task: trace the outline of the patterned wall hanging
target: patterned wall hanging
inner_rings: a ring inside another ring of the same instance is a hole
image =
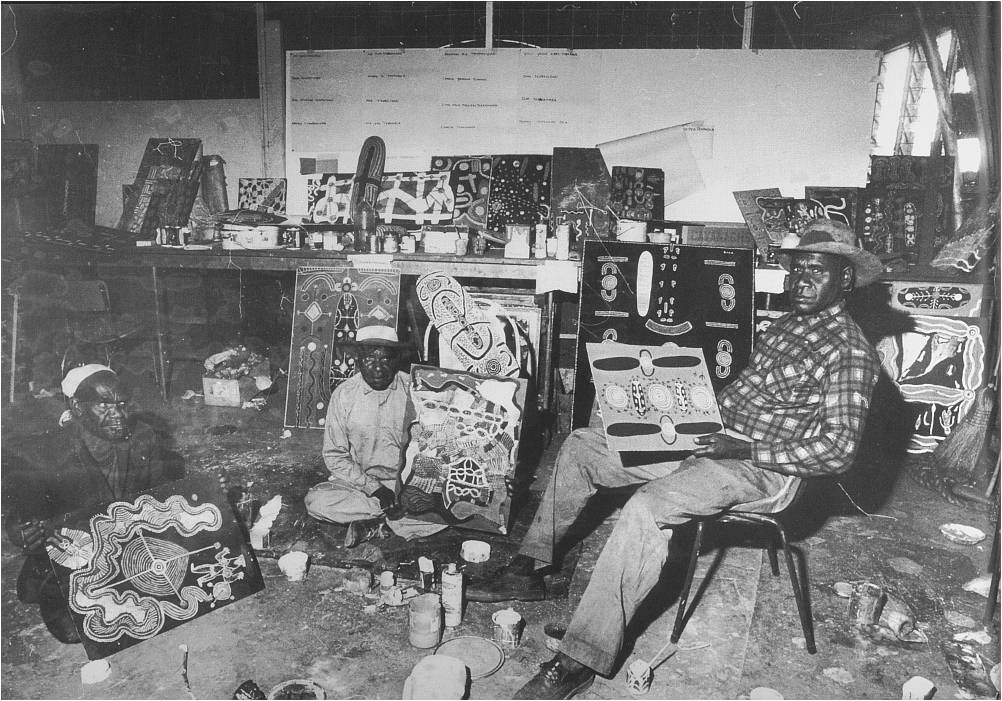
[[[488,201],[487,230],[495,232],[504,232],[507,225],[533,225],[547,221],[549,212],[552,157],[548,155],[497,155],[492,158],[491,177]]]
[[[264,589],[264,584],[254,555],[215,479],[203,476],[165,484],[129,500],[112,502],[95,513],[80,513],[66,517],[57,531],[62,541],[46,548],[89,659],[101,659]]]
[[[354,339],[358,329],[374,324],[397,325],[399,310],[400,271],[398,266],[388,265],[347,265],[333,267],[302,267],[297,270],[284,426],[302,428],[323,428],[331,392],[336,386],[355,373],[354,360],[341,344]]]
[[[702,348],[715,392],[728,384],[746,364],[752,349],[754,284],[753,277],[755,255],[753,249],[733,249],[589,240],[583,248],[574,405],[574,426],[586,425],[595,394],[585,344],[607,341],[655,347],[670,342],[680,346]]]
[[[612,166],[611,180],[610,208],[618,218],[638,220],[659,220],[664,218],[664,209],[665,175],[662,169],[616,166]]]
[[[849,187],[835,187],[805,186],[805,197],[816,207],[821,208],[820,216],[825,218],[844,223],[856,231],[859,197],[859,188]]]
[[[510,506],[507,483],[513,475],[516,464],[524,401],[525,381],[485,376],[424,366],[413,366],[411,394],[417,416],[410,428],[410,437],[401,478],[404,485],[432,494],[440,494],[445,507],[456,517],[464,520],[463,527],[506,533]]]
[[[454,199],[448,172],[403,172],[384,174],[375,209],[381,222],[402,225],[409,229],[418,229],[423,225],[452,224]],[[308,210],[312,221],[345,224],[352,223],[349,212],[351,197],[353,176],[340,174],[325,174],[311,177],[307,179],[307,196]]]
[[[238,182],[238,208],[281,214],[285,214],[286,208],[287,182],[285,178],[240,178]]]
[[[466,370],[490,376],[513,377],[519,374],[519,363],[505,342],[505,331],[503,323],[494,315],[484,311],[455,279],[443,273],[435,272],[422,275],[416,282],[415,289],[419,301],[442,337],[447,340],[452,352]]]
[[[607,237],[614,228],[609,210],[611,186],[611,176],[599,149],[595,148],[569,148],[555,147],[553,153],[553,164],[550,201],[550,227],[553,232],[559,224],[571,224],[571,241],[580,243],[584,238]]]
[[[641,346],[616,343],[588,343],[586,346],[609,448],[615,451],[659,451],[661,459],[680,460],[691,455],[697,437],[722,431],[723,426],[702,350],[698,348],[681,348],[677,346]]]
[[[481,231],[487,228],[488,208],[492,168],[492,156],[436,156],[431,159],[430,170],[449,172],[449,185],[454,196],[453,225],[469,226],[472,230]]]
[[[877,345],[883,368],[896,383],[905,401],[917,405],[918,415],[907,451],[914,453],[931,452],[953,429],[974,403],[976,391],[984,384],[985,350],[984,321],[915,315],[913,330],[883,338]]]

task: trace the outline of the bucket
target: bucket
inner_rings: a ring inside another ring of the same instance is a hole
[[[419,648],[428,648],[435,647],[440,641],[442,630],[442,607],[438,594],[421,594],[411,599],[409,603],[409,641],[412,646]]]

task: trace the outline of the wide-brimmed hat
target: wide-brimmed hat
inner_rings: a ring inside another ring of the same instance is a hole
[[[856,287],[862,287],[873,283],[883,271],[883,265],[875,255],[859,247],[855,233],[843,223],[826,219],[818,219],[809,224],[801,236],[796,246],[780,248],[776,256],[782,267],[788,270],[791,254],[801,252],[813,252],[838,255],[847,259],[855,269]]]
[[[356,333],[354,340],[345,342],[341,345],[361,347],[379,347],[406,348],[411,347],[409,343],[400,341],[395,328],[388,325],[375,324],[361,328]]]

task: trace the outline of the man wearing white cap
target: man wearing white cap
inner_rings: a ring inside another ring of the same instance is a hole
[[[128,497],[166,481],[165,464],[158,437],[150,426],[133,420],[128,409],[128,397],[114,372],[104,365],[91,364],[69,370],[61,385],[68,407],[60,420],[61,430],[24,440],[15,445],[5,444],[3,454],[3,511],[8,539],[25,550],[27,557],[17,583],[18,598],[24,603],[39,603],[43,620],[52,634],[62,642],[75,642],[79,640],[49,564],[45,548],[53,534],[53,521],[68,513]]]
[[[401,510],[397,502],[396,488],[407,444],[409,426],[416,415],[409,395],[410,376],[400,370],[401,351],[409,346],[399,341],[395,329],[385,325],[374,325],[359,329],[353,342],[347,345],[353,350],[358,373],[339,385],[332,393],[325,421],[322,456],[331,475],[328,480],[313,487],[304,498],[307,513],[319,520],[348,525],[344,542],[347,548],[381,535],[384,523],[396,534],[408,539],[426,536],[444,529],[445,525],[403,516],[387,520],[386,516],[396,516]]]

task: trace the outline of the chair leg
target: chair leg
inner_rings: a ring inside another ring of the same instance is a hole
[[[773,576],[779,576],[780,572],[776,545],[772,538],[770,537],[767,543],[767,552]]]
[[[814,635],[813,622],[809,606],[809,599],[806,582],[803,577],[798,577],[792,554],[787,541],[785,531],[777,521],[775,524],[785,556],[786,561],[806,643],[806,648],[809,654],[815,654],[817,650]]]
[[[701,519],[697,523],[696,534],[683,586],[678,603],[676,618],[670,638],[672,643],[678,643],[685,621],[686,608],[694,574],[697,564],[699,552],[701,545],[704,523]]]

